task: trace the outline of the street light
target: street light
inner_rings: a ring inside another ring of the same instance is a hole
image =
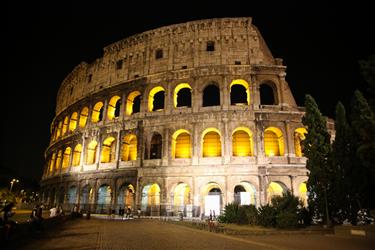
[[[13,180],[9,183],[11,183],[10,192],[12,192],[12,189],[14,182],[17,182],[18,184],[19,180],[17,179],[11,179]]]

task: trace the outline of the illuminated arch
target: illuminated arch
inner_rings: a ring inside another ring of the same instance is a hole
[[[64,119],[63,125],[62,128],[62,135],[63,137],[66,133],[68,128],[69,118],[67,115]]]
[[[218,184],[214,182],[210,182],[203,188],[203,192],[202,192],[204,199],[204,212],[205,216],[209,216],[215,214],[216,216],[220,215],[221,210],[223,205],[222,194],[222,190],[223,190]]]
[[[88,107],[84,107],[81,112],[80,115],[79,121],[79,125],[82,129],[83,128],[86,126],[88,115],[89,110]]]
[[[301,157],[303,156],[302,147],[302,142],[305,138],[305,134],[307,134],[307,130],[304,128],[297,128],[294,132],[294,138],[295,154],[297,157]]]
[[[77,144],[74,149],[73,154],[72,166],[79,166],[80,164],[81,154],[82,150],[82,146],[81,144]]]
[[[98,198],[97,202],[99,211],[104,209],[106,206],[111,204],[112,192],[111,188],[109,185],[105,184],[103,185],[101,185],[98,190]],[[106,210],[105,212],[107,212]]]
[[[94,106],[92,112],[92,116],[91,118],[93,123],[96,123],[102,121],[103,116],[103,112],[104,106],[103,102],[97,102]]]
[[[233,156],[253,156],[253,144],[252,133],[249,128],[243,127],[239,127],[234,130],[232,134],[232,150]]]
[[[177,107],[183,106],[178,103],[178,97],[180,90],[185,89],[190,89],[190,91],[192,90],[191,86],[187,83],[181,83],[177,85],[174,90],[173,101],[175,109]],[[191,105],[191,92],[189,92],[190,94],[190,107]]]
[[[59,150],[57,156],[55,170],[59,170],[61,166],[62,160],[62,150]]]
[[[50,161],[49,169],[49,173],[52,174],[54,169],[56,158],[56,153],[53,153]]]
[[[96,158],[97,142],[94,140],[88,144],[86,154],[86,164],[94,164],[96,162]]]
[[[186,130],[182,129],[178,129],[172,136],[172,156],[175,158],[190,158],[191,156],[191,137],[190,133]]]
[[[89,184],[87,184],[82,188],[80,198],[80,205],[81,209],[86,210],[90,209],[90,204],[92,204],[94,200],[94,191]]]
[[[128,95],[126,103],[126,114],[129,116],[133,114],[134,112],[135,106],[135,98],[141,96],[141,93],[138,91],[133,91]],[[138,109],[139,111],[139,108]]]
[[[270,203],[273,197],[278,196],[283,196],[288,190],[284,184],[280,182],[270,182],[267,188],[267,202]]]
[[[64,152],[63,156],[62,165],[62,169],[64,169],[68,167],[69,167],[71,154],[71,148],[69,147],[67,147]]]
[[[101,156],[101,162],[103,163],[107,163],[115,161],[115,150],[116,146],[115,139],[114,137],[107,137],[103,142]]]
[[[73,112],[70,118],[69,127],[69,131],[73,131],[75,130],[77,126],[78,114],[77,112]]]
[[[305,207],[307,207],[308,196],[308,192],[306,182],[302,182],[299,186],[298,191],[299,189],[299,198],[302,202]]]
[[[125,184],[120,187],[117,199],[117,204],[121,206],[119,207],[125,208],[129,208],[129,207],[133,210],[134,210],[135,200],[135,190],[132,184]]]
[[[250,92],[249,85],[245,80],[241,79],[236,79],[232,81],[230,85],[231,97],[232,95],[232,87],[235,85],[240,85],[244,87],[246,92],[246,104],[249,105],[250,105]],[[241,102],[237,103],[230,103],[233,105],[243,103]],[[232,96],[231,99],[232,101]]]
[[[202,149],[203,151],[202,156],[205,157],[217,157],[221,156],[221,136],[219,131],[215,128],[207,128],[202,134]]]
[[[185,209],[185,206],[192,203],[191,196],[191,191],[190,186],[185,183],[181,183],[177,185],[174,190],[173,203],[175,210],[175,212],[183,211],[184,213]]]
[[[234,191],[234,202],[239,204],[242,205],[249,205],[251,204],[256,206],[256,191],[255,187],[251,184],[247,182],[243,181],[244,182],[240,182],[240,184],[235,186]]]
[[[114,120],[114,119],[119,117],[120,111],[121,101],[121,97],[117,96],[113,96],[110,100],[108,104],[108,108],[107,115],[109,120]]]
[[[156,111],[154,106],[154,102],[156,101],[154,98],[155,94],[156,94],[163,91],[165,92],[165,89],[163,87],[159,86],[158,86],[156,87],[155,87],[150,91],[148,99],[148,109],[150,112],[155,111]],[[164,103],[164,98],[163,101]]]
[[[141,207],[142,211],[146,211],[159,208],[155,207],[160,205],[160,188],[158,184],[154,183],[155,184],[150,184],[145,186],[142,191]]]
[[[135,161],[137,158],[137,139],[136,135],[132,134],[131,134],[124,136],[122,143],[122,151],[121,160],[124,161]]]
[[[284,143],[283,134],[279,128],[273,127],[269,127],[265,129],[264,136],[264,148],[266,156],[283,156],[284,154]]]
[[[77,201],[77,186],[72,186],[68,189],[67,200],[69,204],[75,204]]]
[[[63,121],[59,121],[56,134],[56,139],[57,139],[61,136],[62,122]]]

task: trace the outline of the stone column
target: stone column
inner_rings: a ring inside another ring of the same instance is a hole
[[[116,150],[115,156],[116,168],[119,168],[120,158],[121,160],[120,154],[121,156],[121,152],[120,148],[121,150],[122,140],[121,135],[121,131],[117,131],[116,140],[116,148],[115,152]]]
[[[199,131],[197,123],[194,122],[193,124],[192,139],[192,165],[198,165],[199,163],[200,142],[199,138]]]
[[[284,122],[285,128],[285,140],[287,152],[284,152],[284,155],[288,157],[295,156],[294,151],[295,153],[294,148],[293,131],[290,131],[290,122],[291,121],[287,120]]]
[[[86,151],[86,140],[84,134],[82,134],[82,149],[81,153],[79,167],[80,165],[80,171],[82,172],[84,170],[83,166],[86,162],[85,163]]]

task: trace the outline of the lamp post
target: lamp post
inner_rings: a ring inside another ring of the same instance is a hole
[[[9,183],[11,183],[10,192],[12,192],[12,189],[14,182],[17,182],[18,184],[19,180],[15,179],[11,179],[13,180]]]

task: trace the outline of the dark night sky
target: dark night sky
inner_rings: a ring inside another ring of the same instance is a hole
[[[64,5],[56,4],[54,0],[44,3],[32,0],[32,4],[8,3],[6,29],[2,36],[3,44],[3,50],[6,54],[6,83],[2,82],[1,96],[2,106],[0,172],[1,181],[9,183],[8,179],[14,176],[19,177],[23,183],[33,180],[39,181],[44,163],[43,154],[49,142],[49,126],[54,116],[55,100],[59,85],[71,70],[82,61],[91,62],[102,55],[103,47],[133,34],[166,25],[194,20],[219,17],[253,16],[253,22],[259,29],[274,56],[283,58],[287,69],[287,79],[298,105],[303,105],[304,94],[310,93],[316,100],[323,114],[332,116],[335,104],[340,100],[347,106],[354,90],[363,88],[363,82],[359,74],[358,60],[367,58],[370,54],[374,54],[374,12],[369,2],[356,1],[350,4],[327,5],[328,1],[318,4],[315,0],[311,6],[308,1],[299,1],[292,4],[279,4],[269,1],[262,5],[255,1],[234,1],[223,4],[217,1],[205,6],[202,1],[195,3],[188,1],[177,1],[166,4],[151,5],[143,1],[135,1],[129,6],[130,1],[96,4],[92,1],[82,4],[63,0]]]

